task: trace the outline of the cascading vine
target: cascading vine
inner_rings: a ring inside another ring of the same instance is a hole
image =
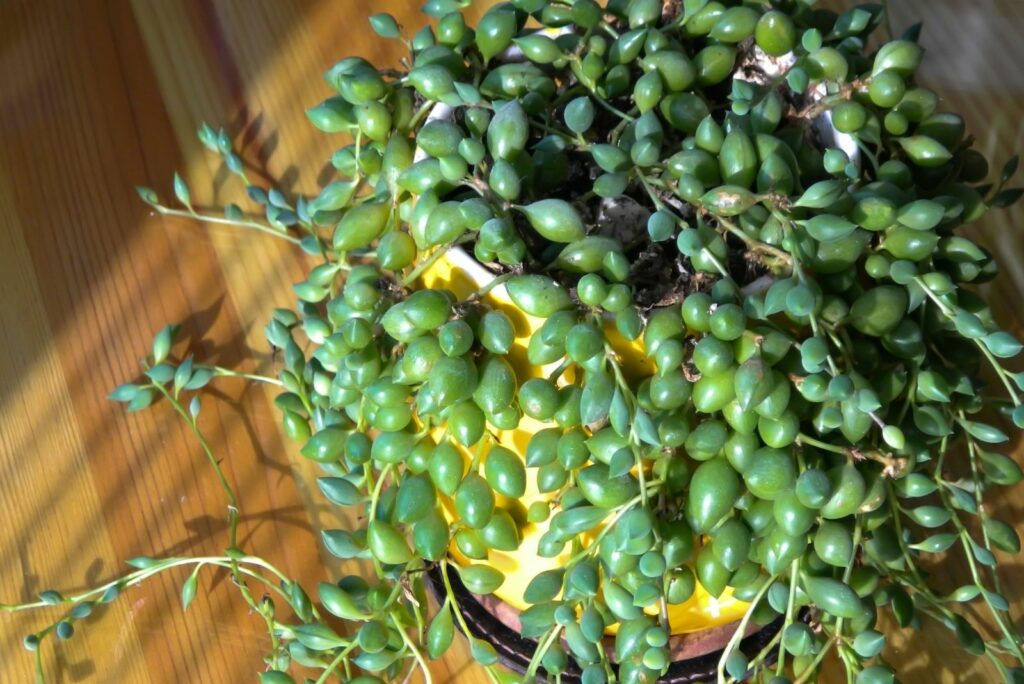
[[[1019,552],[1018,534],[984,507],[989,490],[1024,478],[1019,465],[996,449],[1010,439],[997,423],[1024,425],[1024,376],[1004,367],[1022,348],[970,286],[996,277],[996,262],[963,228],[1022,195],[1005,187],[1017,168],[1015,157],[994,180],[958,115],[939,111],[939,96],[913,78],[923,56],[916,27],[871,49],[868,37],[887,20],[882,5],[864,5],[839,14],[804,1],[514,0],[488,8],[474,29],[466,24],[459,0],[431,0],[424,10],[438,22],[410,36],[386,13],[370,18],[374,31],[409,48],[401,70],[379,69],[360,57],[344,58],[324,75],[336,94],[307,112],[317,129],[353,139],[330,157],[338,178],[310,198],[252,184],[228,134],[203,125],[198,137],[242,181],[252,213],[232,203],[219,215],[196,210],[184,180],[174,177],[175,209],[146,187],[139,193],[158,213],[240,226],[292,241],[315,263],[294,290],[297,307],[277,310],[265,331],[277,357],[277,377],[240,373],[172,355],[175,327],[159,332],[140,380],[117,388],[111,397],[137,411],[162,398],[180,414],[199,440],[229,499],[230,539],[224,556],[133,559],[131,574],[73,597],[45,591],[36,602],[2,609],[63,608],[58,620],[25,639],[32,652],[51,634],[67,639],[95,607],[154,574],[188,566],[181,600],[191,603],[202,567],[225,568],[272,638],[262,684],[293,682],[291,668],[355,684],[407,680],[449,650],[458,625],[469,637],[472,654],[494,681],[558,680],[571,669],[584,683],[656,681],[672,665],[670,612],[700,591],[747,602],[717,665],[717,682],[801,683],[816,680],[823,659],[835,654],[851,683],[893,682],[878,618],[888,612],[903,629],[932,619],[952,630],[968,653],[988,657],[1007,682],[1024,681],[1024,654],[996,568],[996,551]],[[314,595],[236,543],[236,530],[245,492],[234,493],[199,428],[199,391],[222,376],[276,384],[284,430],[324,472],[316,482],[327,501],[356,511],[354,528],[325,531],[322,543],[333,557],[366,560],[366,574],[321,583]],[[494,645],[471,634],[451,584],[454,577],[478,596],[499,591],[507,577],[487,561],[490,551],[516,552],[525,534],[538,534],[537,555],[560,564],[535,575],[524,590],[521,633],[538,643],[524,674],[500,670]],[[972,582],[955,588],[932,576],[933,556],[967,564]],[[773,624],[777,632],[758,653],[739,648],[748,629]],[[487,279],[468,288],[454,283],[470,261]],[[432,614],[425,577],[439,570],[440,607]],[[525,450],[513,448],[507,434],[533,429]]]

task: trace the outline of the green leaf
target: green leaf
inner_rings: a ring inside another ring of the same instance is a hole
[[[157,394],[155,390],[148,388],[141,388],[128,404],[126,410],[129,412],[134,412],[142,410],[149,406],[156,398]]]
[[[991,518],[984,518],[984,529],[992,544],[1006,552],[1014,554],[1019,553],[1021,549],[1021,543],[1018,535],[1013,527],[1002,521]]]
[[[759,405],[769,396],[774,388],[774,383],[771,370],[759,355],[746,360],[736,371],[733,380],[736,399],[741,409],[745,411]]]
[[[125,562],[130,566],[139,569],[146,569],[151,568],[158,564],[160,560],[147,556],[137,556]]]
[[[661,441],[654,422],[648,414],[641,409],[638,408],[634,416],[633,423],[633,429],[640,440],[649,445],[657,447],[661,445]]]
[[[980,441],[991,444],[997,444],[1006,442],[1010,439],[1004,432],[993,426],[983,423],[973,421],[959,420],[960,425],[972,436]]]
[[[370,615],[359,607],[351,595],[339,586],[328,582],[321,582],[318,589],[320,600],[324,607],[334,616],[347,620],[360,621],[368,619]]]
[[[553,600],[561,590],[565,570],[561,568],[556,568],[539,573],[531,580],[524,591],[523,598],[527,603],[538,604]]]
[[[160,330],[154,337],[152,348],[152,354],[155,365],[163,362],[167,357],[170,351],[171,346],[179,330],[179,326],[175,325],[167,325]]]
[[[985,345],[993,355],[1002,358],[1010,358],[1017,355],[1022,349],[1023,345],[1009,333],[1004,331],[998,331],[986,335],[983,339]]]
[[[181,594],[181,600],[184,611],[186,611],[196,596],[198,584],[198,575],[201,565],[197,565],[194,571],[188,577],[182,585]]]
[[[150,188],[145,186],[136,186],[136,192],[142,200],[151,206],[156,207],[159,203],[159,198],[156,192]]]
[[[817,240],[825,242],[838,240],[848,236],[856,230],[857,225],[840,216],[821,214],[801,223],[809,234]]]
[[[520,208],[533,228],[543,237],[553,242],[564,243],[569,243],[584,237],[585,233],[585,227],[579,214],[571,204],[561,199],[550,198],[537,201]]]
[[[1020,160],[1019,155],[1013,155],[1005,164],[1001,172],[1001,182],[1005,184],[1007,182],[1015,175],[1018,169]]]
[[[367,535],[367,545],[371,552],[380,562],[390,565],[398,565],[406,563],[413,558],[404,536],[398,529],[389,523],[381,520],[373,520],[368,524]]]
[[[543,636],[551,626],[555,624],[555,619],[554,615],[555,611],[560,604],[556,602],[534,605],[521,612],[519,616],[522,628],[521,633],[523,637],[532,638]]]
[[[372,28],[376,34],[384,38],[397,38],[401,35],[398,23],[392,15],[385,13],[380,13],[370,16],[369,21]]]
[[[453,640],[454,630],[452,612],[446,601],[431,622],[426,634],[426,644],[427,652],[431,659],[438,659],[447,651]]]
[[[809,597],[819,608],[836,617],[851,619],[857,617],[862,611],[862,602],[855,592],[845,583],[831,578],[809,576],[803,579],[803,583]]]
[[[979,339],[985,337],[988,333],[980,319],[974,314],[960,308],[954,316],[954,324],[958,332],[965,337],[972,339]]]
[[[624,397],[617,387],[614,392],[609,411],[609,417],[613,430],[621,436],[627,436],[629,429],[629,418],[628,409]]]
[[[363,669],[372,672],[377,672],[387,669],[398,657],[398,652],[385,649],[374,653],[364,651],[358,654],[353,660],[354,664]]]
[[[564,288],[552,279],[541,275],[530,274],[517,276],[509,280],[506,284],[506,289],[514,304],[525,313],[542,318],[547,318],[558,311],[572,307],[572,300]]]
[[[930,137],[922,135],[910,136],[896,139],[908,156],[916,165],[927,168],[932,168],[940,166],[952,159],[952,155],[945,145]]]
[[[178,173],[175,173],[173,183],[175,195],[180,202],[191,210],[191,198],[189,189],[186,183]]]
[[[954,631],[960,643],[964,649],[973,654],[978,655],[984,654],[986,648],[983,640],[974,627],[969,624],[962,616],[953,615]]]
[[[295,680],[290,675],[283,671],[279,670],[273,670],[271,671],[263,672],[259,674],[259,684],[295,684]]]
[[[197,366],[194,370],[188,382],[184,385],[183,389],[190,391],[198,390],[203,388],[211,381],[214,376],[214,372],[211,368],[204,366]]]
[[[846,190],[846,183],[836,180],[824,180],[816,183],[809,187],[792,206],[819,209],[823,209],[836,203],[842,198]]]
[[[478,89],[471,84],[460,82],[455,82],[454,85],[455,90],[460,99],[466,104],[470,104],[471,105],[480,103],[482,101],[482,97]]]
[[[317,480],[318,487],[327,499],[336,504],[344,506],[350,506],[359,502],[363,499],[363,495],[355,485],[348,479],[341,477],[319,477]]]
[[[991,605],[997,610],[1005,612],[1009,610],[1009,604],[1006,598],[999,593],[983,590],[983,594]]]
[[[918,429],[927,435],[931,436],[940,437],[950,434],[952,430],[947,419],[939,410],[932,406],[915,406],[913,410],[913,420]]]
[[[567,540],[595,527],[609,515],[608,510],[594,506],[580,506],[561,511],[551,519],[551,529],[555,530],[561,537]]]
[[[701,197],[700,202],[704,207],[716,214],[727,217],[735,216],[743,213],[757,203],[757,197],[743,187],[731,185],[723,185],[708,192]]]
[[[192,356],[188,356],[178,367],[175,371],[173,377],[175,394],[179,393],[192,377],[193,361]]]
[[[879,632],[874,630],[867,630],[856,636],[852,645],[855,652],[863,658],[872,658],[880,654],[885,644],[885,636]]]
[[[327,212],[339,210],[349,206],[360,181],[354,180],[352,181],[335,181],[325,186],[309,205],[309,212],[313,214],[320,212]]]
[[[907,515],[918,524],[927,528],[937,528],[949,522],[952,516],[948,509],[937,506],[927,505],[912,509],[907,511]]]
[[[505,578],[504,574],[488,565],[478,564],[459,568],[460,577],[467,588],[474,594],[485,595],[493,593],[503,584]]]
[[[989,206],[1000,209],[1007,208],[1018,202],[1024,194],[1024,188],[1011,188],[999,192],[989,203]]]
[[[575,133],[580,134],[584,133],[590,128],[593,123],[595,115],[595,109],[591,99],[587,96],[582,96],[576,98],[569,102],[564,111],[564,119],[567,127]]]
[[[958,539],[958,535],[954,533],[944,533],[931,536],[922,541],[915,544],[911,544],[910,548],[931,553],[939,553],[944,551],[951,547]]]
[[[989,550],[978,544],[972,539],[970,539],[970,544],[973,553],[978,562],[988,567],[994,568],[996,565],[996,558]]]
[[[175,371],[174,367],[166,363],[160,363],[146,370],[144,374],[153,381],[160,384],[166,384],[174,378]]]
[[[602,370],[588,372],[582,392],[580,402],[580,413],[582,424],[589,425],[598,423],[608,417],[615,388],[614,382],[609,374]]]
[[[129,383],[120,385],[116,388],[108,395],[108,399],[120,402],[130,402],[136,395],[140,388],[133,384]]]
[[[709,4],[710,0],[683,0],[684,13],[682,22],[684,25],[692,17],[702,9]]]
[[[354,558],[362,553],[364,549],[356,540],[351,533],[345,530],[337,529],[335,530],[323,530],[321,534],[324,545],[331,554],[339,558],[346,559]]]
[[[513,39],[513,41],[530,61],[540,64],[550,64],[563,56],[562,51],[552,38],[541,33],[534,33]]]
[[[950,600],[958,602],[968,602],[976,598],[980,595],[981,591],[977,585],[964,585],[953,591],[949,596]]]
[[[490,643],[480,639],[472,638],[470,642],[471,653],[474,659],[482,665],[487,666],[493,665],[498,662],[498,657],[494,647]]]
[[[636,464],[636,460],[631,449],[627,448],[622,448],[614,453],[608,463],[608,478],[617,478],[629,472]]]

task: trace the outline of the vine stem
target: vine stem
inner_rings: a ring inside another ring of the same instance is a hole
[[[607,534],[614,526],[622,516],[641,502],[641,495],[637,494],[634,498],[622,505],[600,531],[591,543],[569,559],[564,565],[567,567],[592,554],[598,549],[600,543]],[[656,479],[647,483],[647,489],[653,489],[664,484],[664,480]]]
[[[938,492],[941,499],[948,510],[953,511],[951,520],[957,530],[959,539],[973,579],[976,585],[981,591],[981,595],[998,627],[1003,634],[1014,655],[1019,663],[1024,663],[1024,652],[1021,648],[1019,636],[1015,634],[997,608],[993,604],[988,592],[984,587],[971,545],[972,541],[969,534],[952,505],[946,493],[940,485]]]
[[[784,621],[780,634],[784,632],[793,622],[793,618],[795,611],[795,602],[797,591],[797,586],[800,567],[800,559],[798,558],[792,561],[790,568],[790,582],[789,593]],[[785,649],[780,649],[776,671],[776,675],[781,677],[785,668]]]
[[[743,241],[750,248],[770,255],[792,268],[793,258],[790,254],[773,246],[753,238],[745,233],[741,228],[724,217],[714,214],[716,220],[723,228]]]
[[[532,656],[524,677],[526,681],[530,681],[534,678],[544,656],[563,629],[562,625],[556,624],[551,627],[545,635]]]
[[[216,377],[227,377],[251,380],[257,382],[279,386],[283,386],[282,382],[276,378],[271,377],[258,374],[248,373],[237,371],[215,365],[212,369]]]
[[[445,560],[441,560],[441,574],[446,593],[447,599],[459,624],[468,641],[474,639],[455,598],[448,574],[449,561]],[[492,670],[492,666],[484,665],[485,670],[492,681],[498,681]]]
[[[412,653],[424,675],[425,680],[425,684],[433,684],[432,676],[428,665],[419,650],[409,637],[405,629],[398,621],[392,612],[390,619],[395,626],[407,647]]]
[[[462,244],[472,239],[472,236],[464,236],[454,241],[438,246],[426,259],[422,261],[410,272],[399,281],[400,286],[407,286],[413,282],[424,273],[428,269],[448,252],[448,250],[457,245]]]
[[[227,556],[205,556],[182,558],[174,557],[155,561],[153,566],[137,570],[73,596],[64,598],[60,603],[53,604],[42,601],[20,604],[0,604],[0,612],[13,613],[67,604],[77,604],[103,594],[110,589],[117,586],[128,587],[135,586],[155,575],[179,567],[194,565],[214,565],[227,568],[234,559]],[[259,557],[246,556],[234,562],[256,565],[264,568],[283,579],[281,572]],[[245,568],[239,568],[245,574],[260,579],[282,596],[288,598],[281,589],[259,574]]]
[[[346,656],[353,650],[357,643],[354,641],[345,647],[325,669],[321,674],[316,681],[316,684],[325,684],[328,678],[338,667],[345,659]]]
[[[735,650],[745,634],[747,626],[755,610],[775,580],[775,575],[766,578],[762,586],[750,602],[750,606],[736,627],[719,660],[717,668],[717,683],[722,684],[727,684],[728,678],[725,671],[725,663]]]
[[[187,211],[175,209],[158,204],[152,205],[157,212],[163,215],[188,218],[208,223],[246,228],[254,230],[283,239],[295,245],[301,245],[301,240],[284,232],[275,229],[255,221],[237,221],[215,215],[201,214],[193,210]]]
[[[974,487],[975,502],[983,523],[988,517],[982,495],[982,481],[978,467],[978,449],[976,440],[967,432],[968,453]],[[990,537],[987,527],[982,523],[981,530],[984,547],[991,553],[992,549]],[[1002,593],[1001,581],[997,572],[993,569],[992,574],[993,586],[998,593]],[[959,412],[961,420],[966,420],[964,413],[961,409]]]
[[[1005,387],[1015,406],[1019,406],[1022,402],[1014,386],[1006,371],[983,342],[977,338],[971,338],[973,343],[977,346],[989,362]],[[947,304],[940,299],[924,282],[918,275],[914,281],[923,291],[926,295],[939,309],[948,320],[955,320],[956,315]]]
[[[227,480],[223,470],[215,457],[209,444],[205,437],[199,429],[195,419],[185,409],[181,404],[162,384],[152,382],[152,386],[164,396],[189,426],[200,445],[206,457],[217,476],[220,484],[228,499],[231,522],[230,533],[230,547],[234,549],[236,545],[237,531],[238,505],[236,496]]]
[[[468,296],[463,302],[468,303],[476,301],[481,299],[497,287],[503,284],[513,277],[515,274],[511,272],[495,277],[486,284]]]

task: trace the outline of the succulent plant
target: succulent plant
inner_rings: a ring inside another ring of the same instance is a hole
[[[188,565],[182,600],[189,604],[202,566],[225,566],[273,636],[262,683],[290,682],[292,664],[321,670],[319,681],[399,681],[449,649],[458,625],[470,638],[471,653],[497,681],[554,678],[574,661],[585,683],[656,681],[670,665],[671,610],[698,592],[735,598],[741,615],[719,659],[716,681],[805,682],[815,679],[824,658],[836,653],[851,682],[892,682],[878,617],[888,611],[904,629],[934,619],[952,630],[969,653],[990,657],[1008,682],[1024,679],[1021,641],[1000,588],[994,551],[1019,551],[1015,529],[985,511],[986,491],[1022,480],[1021,468],[997,448],[1008,440],[998,413],[1022,428],[1024,379],[1002,365],[1022,349],[971,287],[997,275],[994,257],[960,229],[1022,194],[1005,186],[1017,168],[1011,160],[994,182],[958,115],[939,111],[937,94],[913,80],[923,54],[915,28],[870,50],[867,40],[884,19],[883,7],[869,4],[838,15],[804,1],[520,0],[494,5],[471,29],[457,0],[430,0],[425,9],[438,23],[408,37],[387,13],[370,18],[379,36],[404,42],[410,53],[403,70],[379,69],[360,57],[344,58],[324,75],[335,94],[307,112],[317,129],[353,138],[330,158],[339,178],[310,198],[252,186],[227,134],[204,125],[199,137],[243,182],[260,218],[230,204],[220,220],[294,241],[316,264],[295,288],[296,309],[279,309],[265,328],[269,344],[281,352],[278,377],[242,376],[279,385],[284,430],[323,471],[318,487],[330,503],[355,509],[364,524],[324,533],[325,548],[336,557],[365,559],[371,571],[308,591],[236,545],[238,499],[220,475],[231,504],[231,538],[224,558],[135,559],[132,574],[74,598],[50,592],[28,606],[67,605],[69,614],[25,641],[31,651],[52,631],[62,638],[98,603],[158,572]],[[471,635],[451,585],[456,580],[479,596],[499,591],[505,578],[487,554],[514,551],[532,529],[538,562],[549,561],[526,585],[521,630],[538,644],[524,675],[502,673],[494,645]],[[142,379],[111,395],[135,411],[162,397],[184,417],[221,473],[196,423],[200,400],[186,400],[215,378],[240,373],[170,356],[175,328],[158,333]],[[965,558],[973,581],[948,593],[929,578],[927,556],[947,552]],[[162,214],[197,216],[185,182],[175,177],[176,210],[142,187],[141,197]],[[752,625],[777,630],[760,651],[746,655],[738,646]],[[985,607],[995,638],[964,609],[970,601]],[[439,576],[439,607],[431,617],[425,578]],[[257,602],[248,586],[268,586],[272,598]],[[614,648],[601,646],[611,626],[619,629]],[[289,605],[295,615],[283,619],[273,603]]]

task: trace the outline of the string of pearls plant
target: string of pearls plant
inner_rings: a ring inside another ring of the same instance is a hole
[[[159,572],[185,572],[181,603],[193,601],[203,568],[224,568],[271,638],[261,684],[339,680],[356,684],[424,679],[466,623],[451,586],[454,575],[476,595],[497,591],[505,577],[487,561],[489,549],[516,550],[527,526],[544,524],[540,557],[571,553],[562,568],[537,574],[526,590],[522,632],[539,644],[524,675],[501,670],[493,643],[470,636],[471,653],[495,681],[559,680],[573,660],[586,683],[656,681],[670,665],[668,607],[688,600],[698,584],[715,597],[728,590],[750,605],[720,657],[716,681],[814,682],[825,657],[837,655],[850,683],[893,682],[877,620],[887,612],[905,629],[931,619],[953,631],[966,652],[989,658],[1007,682],[1024,682],[1024,653],[997,573],[995,551],[1019,552],[1015,529],[985,509],[990,489],[1020,482],[1023,471],[997,447],[1010,439],[998,423],[1024,425],[1024,377],[1003,364],[1022,350],[970,285],[993,279],[997,263],[961,229],[1022,194],[1008,187],[1016,158],[994,180],[958,115],[939,111],[938,94],[916,83],[919,26],[869,49],[868,36],[887,20],[879,4],[833,13],[805,0],[608,0],[513,0],[489,8],[475,29],[466,25],[459,0],[430,0],[425,9],[437,24],[408,34],[386,13],[370,18],[374,31],[409,48],[402,70],[379,69],[358,56],[341,60],[324,75],[335,94],[307,112],[316,128],[353,139],[330,157],[339,178],[309,198],[251,184],[229,134],[203,126],[198,137],[242,182],[255,215],[232,203],[220,214],[198,211],[182,178],[174,177],[175,209],[144,187],[139,195],[160,214],[235,225],[291,241],[316,263],[294,290],[297,307],[277,310],[265,329],[270,346],[281,352],[277,377],[244,374],[172,355],[175,326],[159,331],[139,379],[110,395],[135,412],[160,399],[187,421],[225,490],[231,525],[223,556],[133,559],[130,574],[78,595],[44,592],[35,603],[2,606],[4,612],[39,609],[55,620],[24,639],[36,656],[47,637],[69,638],[95,608]],[[285,431],[323,471],[318,487],[330,503],[354,509],[364,524],[323,534],[331,555],[367,560],[368,573],[306,588],[240,547],[235,533],[245,497],[232,491],[197,423],[202,389],[223,376],[273,384]],[[465,252],[494,278],[468,297],[422,284],[432,268]],[[972,581],[942,590],[929,574],[934,553],[965,560]],[[523,314],[542,321],[523,351],[532,374],[522,377],[511,363]],[[737,646],[749,627],[777,622],[780,630],[760,653],[746,656]],[[543,423],[520,455],[497,441],[526,418]],[[440,606],[432,615],[424,576],[434,568],[443,576]],[[516,503],[532,482],[548,498],[525,509]],[[625,368],[631,352],[651,369],[639,376]],[[985,609],[984,625],[970,617],[969,603]],[[511,311],[488,296],[500,290],[512,301]],[[619,629],[612,648],[600,646],[612,625]]]

